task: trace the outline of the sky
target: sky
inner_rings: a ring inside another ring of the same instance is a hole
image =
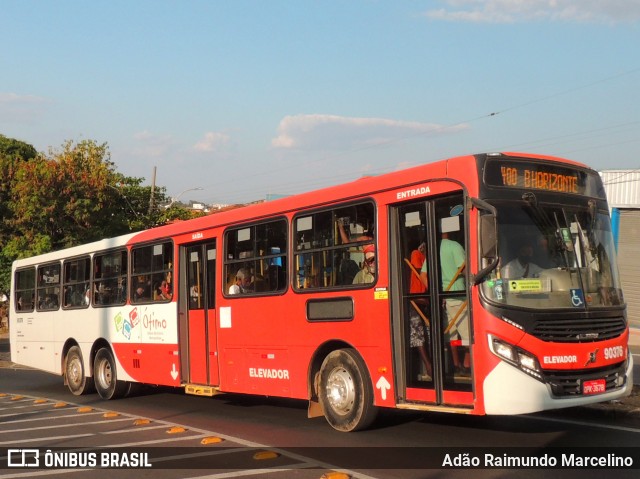
[[[153,176],[172,198],[210,203],[244,203],[275,195],[293,194],[460,155],[500,151],[520,151],[561,156],[601,169],[640,169],[640,0],[302,0],[288,1],[274,0],[95,0],[0,0],[0,134],[27,142],[41,152],[58,151],[67,140],[106,143],[118,171],[151,184]]]

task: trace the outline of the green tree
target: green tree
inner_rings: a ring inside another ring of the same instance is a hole
[[[7,156],[16,157],[23,160],[27,160],[37,157],[37,150],[31,145],[16,139],[9,138],[1,134],[0,135],[0,156]]]
[[[0,227],[0,293],[9,290],[11,264],[14,260],[144,229],[178,220],[188,219],[194,216],[190,211],[177,205],[167,209],[160,207],[150,208],[151,187],[142,185],[144,179],[126,176],[116,171],[107,146],[88,139],[77,143],[66,141],[59,150],[50,150],[48,154],[38,154],[33,147],[25,143],[0,136],[0,165],[4,174],[0,186],[0,212],[2,216]],[[167,203],[165,187],[155,187],[154,194],[154,206]]]
[[[10,279],[10,265],[13,260],[144,229],[163,223],[170,219],[165,210],[156,208],[149,210],[151,186],[142,186],[143,179],[124,176],[115,169],[107,145],[88,140],[77,143],[68,140],[59,150],[50,150],[48,154],[33,154],[35,150],[8,140],[12,152],[19,151],[23,154],[29,154],[29,161],[24,161],[16,154],[0,154],[3,171],[10,171],[10,180],[2,182],[2,230],[0,234],[0,291],[8,291]],[[165,187],[156,187],[154,193],[154,204],[166,202]]]
[[[37,156],[37,152],[34,147],[26,143],[0,135],[0,217],[3,221],[0,224],[0,248],[4,243],[8,234],[10,234],[10,230],[4,221],[11,216],[11,212],[9,208],[9,202],[11,198],[17,170],[22,163],[33,159]]]
[[[37,156],[37,152],[33,146],[19,140],[12,139],[0,134],[0,294],[9,290],[11,263],[13,259],[11,252],[6,250],[7,241],[14,236],[12,227],[9,224],[9,220],[13,217],[9,204],[11,199],[17,171],[24,162],[32,160]]]
[[[22,163],[17,173],[17,179],[13,188],[13,200],[9,202],[13,215],[11,222],[17,232],[35,247],[39,236],[47,236],[51,249],[55,250],[150,227],[158,222],[159,216],[156,210],[149,212],[150,187],[141,187],[142,179],[127,177],[116,171],[106,144],[98,144],[90,139],[78,143],[66,142],[60,151],[51,151],[48,156],[41,155],[32,161]],[[156,194],[159,200],[164,200],[164,188],[159,188]],[[28,251],[24,253],[30,255],[36,251]]]

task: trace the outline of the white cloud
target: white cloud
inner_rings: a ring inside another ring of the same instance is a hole
[[[429,19],[451,21],[485,23],[515,23],[537,21],[548,21],[594,23],[637,23],[640,19],[640,0],[442,0],[444,7],[424,12]]]
[[[219,151],[225,148],[230,142],[230,137],[227,133],[217,132],[207,132],[202,139],[193,146],[194,150],[201,152],[214,152]]]
[[[450,127],[436,124],[402,121],[378,118],[343,117],[335,115],[315,114],[301,115],[287,116],[282,119],[278,127],[278,136],[271,141],[273,148],[286,149],[319,150],[340,150],[376,146],[414,137],[431,135],[432,136],[455,132],[467,128],[466,124]]]
[[[0,92],[0,122],[23,123],[31,123],[39,119],[45,113],[47,105],[52,102],[47,99],[33,95],[21,95],[10,92]]]
[[[10,105],[33,104],[38,104],[45,103],[48,101],[43,98],[33,95],[19,95],[15,93],[0,92],[0,105]]]

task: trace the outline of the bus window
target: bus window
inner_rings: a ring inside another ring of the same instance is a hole
[[[366,260],[374,261],[375,251],[373,243],[374,235],[374,205],[368,202],[297,216],[294,221],[294,243],[297,252],[294,259],[296,271],[295,288],[299,290],[308,289],[321,289],[351,286],[355,284],[368,285],[375,279],[375,266],[367,265]]]
[[[15,276],[15,309],[19,312],[31,312],[34,308],[35,286],[35,268],[32,268],[16,271]]]
[[[132,249],[132,265],[133,269],[132,274],[135,279],[132,284],[131,301],[137,303],[152,301],[168,301],[172,299],[173,289],[173,244],[170,242],[148,245]]]
[[[40,266],[38,270],[37,299],[37,311],[49,311],[58,310],[60,303],[60,263],[54,263],[52,264]]]
[[[127,250],[122,250],[94,256],[93,287],[93,299],[94,305],[100,306],[119,305],[125,304],[126,300],[127,258]]]
[[[224,285],[224,292],[228,295],[270,293],[284,291],[287,285],[286,260],[287,242],[287,224],[285,219],[229,230],[225,234],[225,243],[226,247],[225,264],[226,281]]]
[[[500,266],[483,285],[483,291],[487,298],[502,305],[543,310],[566,308],[591,308],[622,305],[624,301],[616,264],[616,253],[611,228],[611,222],[607,211],[592,211],[588,203],[573,205],[548,204],[543,201],[533,203],[496,201],[499,253],[501,260]],[[574,296],[572,292],[583,295],[584,299]]]
[[[65,261],[63,265],[63,308],[67,309],[72,308],[78,308],[87,307],[90,302],[90,296],[87,294],[90,290],[90,260],[87,256],[86,258]]]

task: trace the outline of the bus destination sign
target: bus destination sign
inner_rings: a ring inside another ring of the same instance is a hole
[[[585,194],[587,187],[588,175],[584,172],[574,169],[541,163],[506,160],[494,160],[486,163],[485,178],[485,183],[490,186],[526,189],[575,194]]]

